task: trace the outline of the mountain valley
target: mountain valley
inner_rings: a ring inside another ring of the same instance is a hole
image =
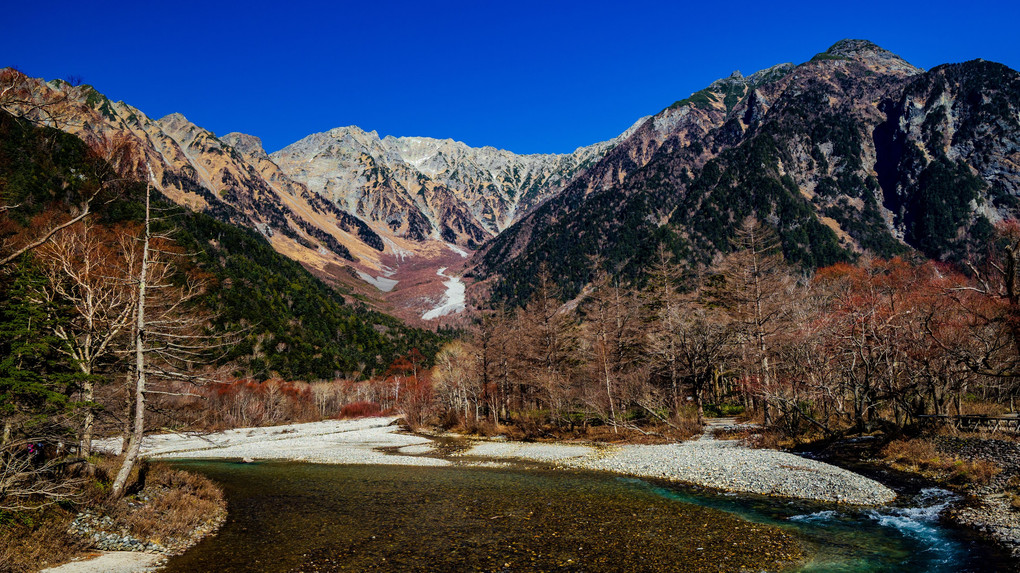
[[[235,132],[218,137],[175,113],[155,121],[127,103],[110,101],[93,88],[21,77],[31,101],[20,110],[31,115],[34,105],[61,102],[61,128],[91,142],[127,139],[140,153],[128,170],[138,177],[150,166],[163,193],[175,203],[257,231],[279,251],[358,299],[415,324],[441,302],[446,288],[436,270],[472,279],[468,297],[479,303],[491,297],[517,304],[529,297],[534,277],[544,266],[570,297],[593,277],[592,256],[610,273],[639,280],[659,245],[698,269],[728,250],[733,228],[752,215],[778,230],[786,258],[809,269],[866,255],[887,256],[915,252],[941,260],[958,260],[980,249],[995,222],[1017,214],[1020,190],[1020,75],[1007,67],[982,60],[922,70],[867,41],[843,40],[804,64],[779,64],[746,77],[737,72],[635,124],[618,137],[565,154],[529,155],[425,137],[383,137],[350,125],[315,134],[268,154],[257,137]]]

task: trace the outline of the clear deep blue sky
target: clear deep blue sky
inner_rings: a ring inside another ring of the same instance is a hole
[[[491,145],[520,153],[561,152],[615,136],[641,116],[654,113],[738,68],[746,74],[782,62],[802,63],[843,37],[869,39],[923,68],[982,57],[1020,70],[1020,10],[1015,2],[901,2],[894,0],[855,2],[685,2],[629,1],[392,2],[369,0],[355,2],[253,1],[234,4],[205,1],[115,3],[53,0],[46,2],[11,2],[4,8],[6,24],[0,39],[0,66],[15,65],[29,75],[50,79],[78,76],[114,100],[125,100],[155,119],[176,111],[219,135],[238,130],[261,137],[270,152],[317,131],[352,124],[384,134],[454,138],[474,146]]]

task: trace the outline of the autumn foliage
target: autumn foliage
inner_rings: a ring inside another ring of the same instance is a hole
[[[180,384],[165,396],[158,397],[157,413],[162,413],[161,424],[212,429],[263,426],[316,421],[334,418],[351,418],[385,415],[402,415],[411,424],[422,424],[435,414],[430,369],[425,366],[425,359],[416,349],[407,355],[399,357],[387,370],[385,375],[362,381],[340,380],[308,383],[275,379],[261,380],[245,378],[202,385]]]
[[[765,227],[751,220],[742,227],[732,253],[705,270],[679,268],[664,257],[644,289],[626,288],[606,279],[596,279],[583,296],[566,306],[539,276],[533,301],[520,310],[490,309],[477,322],[469,339],[448,346],[437,358],[434,393],[445,411],[468,427],[486,418],[494,424],[531,424],[538,418],[547,426],[566,428],[590,424],[630,427],[651,424],[678,424],[697,415],[706,401],[713,410],[738,406],[790,437],[885,430],[893,433],[959,414],[1002,414],[1014,408],[1020,347],[1020,294],[1017,281],[1020,227],[1015,220],[1002,223],[986,257],[957,266],[927,260],[863,258],[855,264],[837,264],[809,274],[786,265],[773,234]]]

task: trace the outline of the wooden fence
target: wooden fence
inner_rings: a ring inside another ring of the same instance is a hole
[[[969,415],[921,415],[917,416],[921,421],[930,423],[934,425],[951,425],[958,430],[965,431],[1006,431],[1020,433],[1020,416],[1015,415],[997,416]]]

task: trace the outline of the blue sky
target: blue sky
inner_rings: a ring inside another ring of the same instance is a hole
[[[226,3],[207,1],[107,3],[57,0],[42,3],[20,2],[5,7],[6,30],[0,37],[0,66],[15,65],[29,75],[50,79],[77,76],[115,100],[125,100],[155,119],[175,111],[220,135],[236,130],[260,136],[271,152],[314,132],[352,124],[384,134],[454,138],[474,146],[491,145],[520,153],[563,152],[617,135],[642,115],[652,114],[738,68],[746,74],[782,62],[802,63],[843,37],[869,39],[923,68],[982,57],[1020,69],[1020,10],[1014,2],[725,2],[589,1],[447,2],[309,2],[303,1]]]

